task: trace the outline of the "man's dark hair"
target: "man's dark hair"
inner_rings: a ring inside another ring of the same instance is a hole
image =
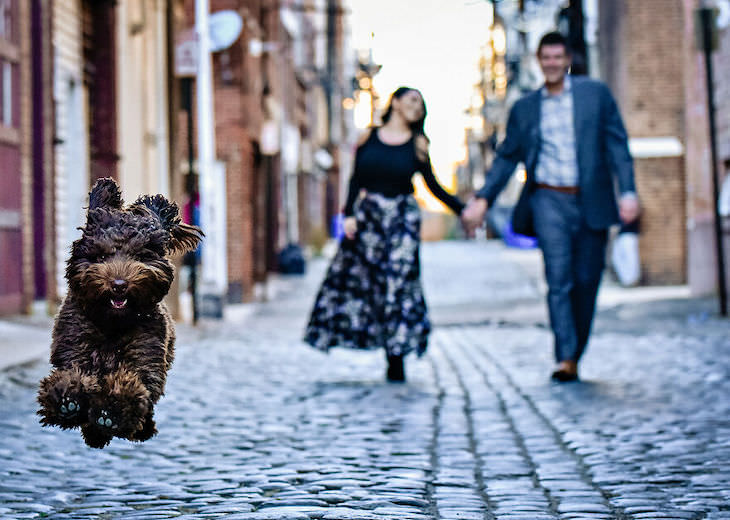
[[[538,56],[545,45],[560,45],[564,46],[567,54],[572,54],[566,38],[562,33],[556,31],[545,33],[541,39],[538,46],[537,51]]]

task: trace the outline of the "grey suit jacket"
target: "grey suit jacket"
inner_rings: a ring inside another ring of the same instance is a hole
[[[594,229],[604,229],[619,221],[616,199],[616,193],[635,192],[633,161],[629,153],[627,135],[616,104],[607,86],[601,82],[584,77],[572,76],[571,80],[580,194],[580,206],[588,226]],[[528,94],[516,102],[510,111],[505,138],[498,148],[496,158],[486,176],[485,186],[475,195],[486,199],[490,206],[507,183],[519,162],[525,163],[527,176],[526,182],[513,214],[513,228],[517,232],[534,236],[529,200],[535,186],[535,173],[541,145],[540,117],[542,96],[539,89]]]

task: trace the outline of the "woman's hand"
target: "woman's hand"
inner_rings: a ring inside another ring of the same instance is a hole
[[[488,208],[487,200],[483,198],[472,198],[463,210],[460,216],[461,221],[468,237],[473,239],[475,230],[483,224],[485,215]]]
[[[350,240],[354,240],[357,230],[357,221],[354,216],[350,216],[345,218],[343,224],[344,232],[346,237]]]

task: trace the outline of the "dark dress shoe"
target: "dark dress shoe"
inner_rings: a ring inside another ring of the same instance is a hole
[[[403,356],[391,356],[387,356],[388,363],[388,367],[386,377],[389,382],[396,382],[400,383],[405,382],[405,377],[403,360]]]
[[[562,382],[569,382],[578,380],[577,363],[573,361],[562,361],[554,371],[551,375],[551,378],[557,381]]]

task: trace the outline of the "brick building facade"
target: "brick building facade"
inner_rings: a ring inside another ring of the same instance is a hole
[[[612,88],[621,107],[632,142],[632,152],[636,160],[637,182],[643,206],[641,245],[642,267],[645,283],[687,283],[696,295],[716,290],[715,251],[713,229],[713,201],[704,61],[696,42],[694,11],[701,3],[697,0],[649,0],[638,2],[623,0],[602,0],[599,4],[599,30],[601,73]],[[729,168],[730,154],[730,75],[730,35],[727,29],[720,32],[720,49],[714,54],[716,77],[715,84],[721,183]]]
[[[156,0],[149,12],[142,10],[141,4],[127,0],[0,0],[0,127],[0,307],[0,314],[29,313],[35,302],[44,303],[52,313],[65,292],[64,270],[69,248],[83,222],[88,191],[95,179],[110,176],[120,181],[128,201],[143,192],[159,192],[169,195],[175,172],[168,161],[174,127],[170,114],[169,86],[170,20],[174,0]]]
[[[234,303],[262,297],[267,273],[277,268],[277,253],[290,243],[305,247],[326,232],[333,207],[338,205],[338,167],[334,164],[335,150],[347,137],[346,133],[332,134],[331,126],[343,126],[343,113],[332,108],[341,104],[345,82],[342,64],[335,63],[328,72],[329,60],[341,60],[344,37],[344,12],[341,0],[318,0],[313,2],[257,0],[211,0],[211,12],[234,10],[243,20],[243,33],[229,48],[213,54],[213,87],[216,157],[225,164],[227,213],[227,257],[228,301]],[[193,27],[194,0],[184,0],[183,18],[177,21],[177,30]],[[324,153],[334,163],[323,166],[315,159]],[[177,148],[184,154],[183,131]]]
[[[723,217],[725,263],[727,271],[726,279],[730,281],[730,239],[730,216],[728,212],[730,205],[730,26],[718,30],[718,48],[714,54],[715,94],[717,133],[718,166],[721,195],[720,209],[725,211]]]
[[[685,168],[687,186],[688,282],[693,292],[697,295],[717,291],[717,279],[716,244],[714,230],[714,201],[709,132],[706,76],[703,53],[696,43],[695,11],[702,3],[698,0],[682,0],[681,9],[684,21],[682,37],[685,92],[686,155]],[[729,157],[730,137],[727,131],[727,122],[730,112],[727,98],[722,95],[730,86],[729,62],[727,50],[730,45],[730,31],[726,29],[719,32],[718,37],[720,48],[713,54],[715,77],[715,116],[719,132],[717,136],[719,184],[726,178],[727,170],[724,166]],[[730,248],[730,241],[727,231],[724,236],[726,270],[728,268],[728,252]]]
[[[2,85],[10,84],[12,90],[2,89],[2,103],[0,112],[0,267],[0,313],[18,312],[25,309],[30,301],[29,284],[32,288],[32,231],[26,223],[32,222],[32,211],[30,201],[31,174],[30,163],[30,114],[32,98],[26,94],[30,89],[30,14],[26,2],[15,1],[4,2],[0,30],[0,53]]]
[[[52,311],[65,290],[63,272],[69,246],[83,222],[87,191],[96,179],[107,175],[118,179],[128,200],[143,192],[161,192],[185,204],[185,179],[189,153],[180,81],[172,71],[176,35],[194,26],[194,0],[160,0],[146,4],[124,0],[0,0],[0,83],[12,86],[0,93],[0,172],[0,314],[29,312],[34,300],[47,300]],[[325,229],[339,202],[338,149],[349,147],[340,105],[349,85],[343,67],[345,23],[342,0],[211,0],[211,12],[232,9],[245,21],[241,37],[229,48],[213,54],[213,72],[216,155],[226,166],[228,301],[239,302],[256,298],[256,288],[276,266],[276,254],[289,242],[305,246]]]
[[[620,1],[601,1],[599,13],[599,47],[602,78],[609,84],[619,104],[630,139],[631,149],[635,162],[637,188],[642,202],[640,249],[643,282],[649,284],[676,284],[686,282],[686,188],[683,144],[685,140],[685,99],[683,75],[684,65],[677,52],[678,38],[683,29],[681,0],[648,0],[641,2]]]
[[[0,314],[29,312],[35,299],[53,298],[55,289],[53,277],[54,261],[52,246],[54,237],[53,222],[54,205],[52,156],[53,138],[53,107],[51,95],[51,73],[52,53],[50,37],[51,12],[49,3],[38,1],[3,0],[0,4]]]
[[[66,285],[64,277],[66,254],[70,245],[80,234],[77,228],[83,224],[85,215],[84,207],[90,184],[89,171],[89,138],[87,126],[88,110],[88,84],[84,78],[84,44],[79,35],[83,34],[83,18],[81,3],[70,0],[58,0],[53,3],[53,27],[52,34],[55,58],[53,94],[55,113],[56,145],[54,151],[54,171],[56,209],[55,213],[56,259],[56,281],[58,294],[63,294]]]
[[[259,72],[261,68],[260,59],[252,56],[248,50],[248,27],[260,35],[262,29],[258,21],[262,6],[261,0],[251,0],[244,2],[233,0],[214,0],[211,4],[211,10],[233,9],[238,11],[246,23],[245,34],[229,48],[214,55],[214,89],[217,157],[226,163],[227,228],[228,260],[228,300],[234,302],[248,301],[252,298],[255,283],[264,281],[266,273],[255,272],[255,258],[262,252],[255,248],[254,231],[255,225],[267,227],[266,220],[255,223],[256,181],[260,159],[258,151],[259,130],[263,119],[263,83]]]

